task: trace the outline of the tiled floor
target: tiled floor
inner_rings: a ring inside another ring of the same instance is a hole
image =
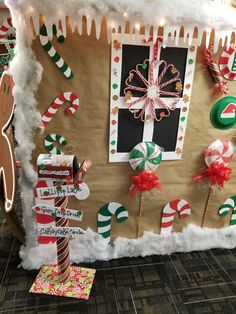
[[[97,269],[95,280],[89,300],[86,301],[32,294],[28,292],[38,271],[28,271],[18,268],[20,261],[18,254],[19,244],[9,233],[5,222],[0,216],[0,313],[52,313],[111,314],[161,314],[184,313],[199,314],[222,313],[227,314],[236,312],[236,250],[212,250],[203,252],[181,253],[168,256],[154,256],[143,258],[126,258],[105,262],[98,262],[84,266]]]

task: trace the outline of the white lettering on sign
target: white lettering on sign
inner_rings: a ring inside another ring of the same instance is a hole
[[[65,218],[80,221],[82,221],[83,213],[81,210],[75,210],[61,207],[57,207],[49,205],[40,204],[35,206],[32,209],[37,213],[48,215],[55,217]]]
[[[36,188],[37,194],[39,198],[48,199],[46,198],[56,197],[60,197],[76,195],[81,190],[79,185],[69,184],[65,185],[57,186],[50,187]]]
[[[76,237],[81,235],[86,234],[86,231],[78,227],[53,227],[49,226],[51,227],[44,227],[38,228],[38,236],[55,237]]]
[[[236,115],[236,104],[234,103],[229,103],[226,108],[222,111],[221,116],[221,118],[234,118]]]

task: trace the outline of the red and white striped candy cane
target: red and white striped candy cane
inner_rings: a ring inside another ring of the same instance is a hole
[[[48,110],[46,111],[41,120],[43,125],[45,126],[49,123],[56,113],[61,106],[62,105],[67,101],[71,102],[71,106],[65,110],[65,111],[67,115],[71,115],[75,113],[79,106],[79,99],[77,95],[73,92],[66,92],[59,94],[50,106]]]
[[[181,219],[186,217],[190,215],[191,213],[191,209],[187,201],[186,201],[182,199],[176,199],[166,204],[162,211],[161,228],[161,234],[165,234],[166,235],[171,234],[173,226],[174,217],[176,212],[178,211],[179,212],[179,216]]]
[[[57,256],[58,276],[58,281],[61,282],[66,282],[70,275],[70,266],[69,245],[69,237],[57,237]],[[56,201],[56,205],[55,206],[66,208],[68,204],[68,196],[67,196],[60,198]],[[69,220],[64,218],[58,218],[60,217],[56,218],[56,226],[59,227],[68,227],[69,225]]]
[[[12,20],[10,17],[1,25],[0,30],[0,38],[4,38],[7,34],[7,32],[11,29],[13,29]]]

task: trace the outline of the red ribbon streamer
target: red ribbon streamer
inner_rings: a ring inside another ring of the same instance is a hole
[[[209,167],[202,172],[198,174],[193,177],[193,181],[197,181],[197,182],[202,180],[207,179],[210,181],[211,185],[215,185],[216,186],[220,189],[224,187],[224,185],[225,181],[229,181],[231,175],[232,169],[224,164],[224,163],[213,162]]]
[[[132,181],[132,185],[129,194],[132,199],[136,194],[139,191],[149,191],[155,188],[161,191],[162,189],[160,184],[158,180],[159,180],[156,174],[152,172],[146,172],[145,170],[141,170],[139,174],[135,175],[133,175],[131,181]]]
[[[161,43],[163,42],[163,38],[160,36],[158,36],[155,43],[154,43],[153,58],[155,60],[159,59],[158,58],[158,42]],[[144,40],[144,42],[149,42],[153,41],[153,37],[152,35],[147,39],[149,40]]]

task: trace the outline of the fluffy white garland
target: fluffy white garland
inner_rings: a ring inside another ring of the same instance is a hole
[[[89,229],[86,234],[76,239],[70,241],[71,248],[70,253],[70,258],[73,263],[88,262],[92,262],[96,260],[106,260],[124,257],[129,257],[146,256],[156,254],[163,255],[170,254],[174,252],[187,252],[199,250],[205,250],[215,248],[226,248],[231,249],[236,247],[236,228],[232,226],[220,229],[201,228],[190,223],[181,233],[174,233],[168,236],[161,235],[150,232],[145,232],[143,236],[137,239],[129,239],[121,237],[115,239],[114,246],[108,245],[104,241],[98,234]],[[56,248],[55,244],[47,244],[31,248],[21,247],[20,254],[22,261],[21,266],[26,269],[37,269],[44,264],[51,264],[56,263]]]
[[[37,181],[37,175],[31,163],[32,152],[35,147],[33,137],[35,130],[41,128],[41,116],[37,109],[37,102],[35,98],[35,93],[41,80],[43,69],[41,65],[36,59],[31,47],[32,41],[32,34],[26,30],[26,26],[23,21],[23,16],[17,10],[12,10],[13,25],[16,27],[17,37],[16,45],[14,50],[15,56],[10,65],[10,71],[13,76],[14,84],[13,94],[16,106],[14,115],[15,135],[18,144],[16,151],[18,157],[22,164],[20,183],[22,205],[23,209],[23,221],[26,232],[27,247],[33,246],[37,243],[35,215],[32,210],[34,199],[34,187]]]

